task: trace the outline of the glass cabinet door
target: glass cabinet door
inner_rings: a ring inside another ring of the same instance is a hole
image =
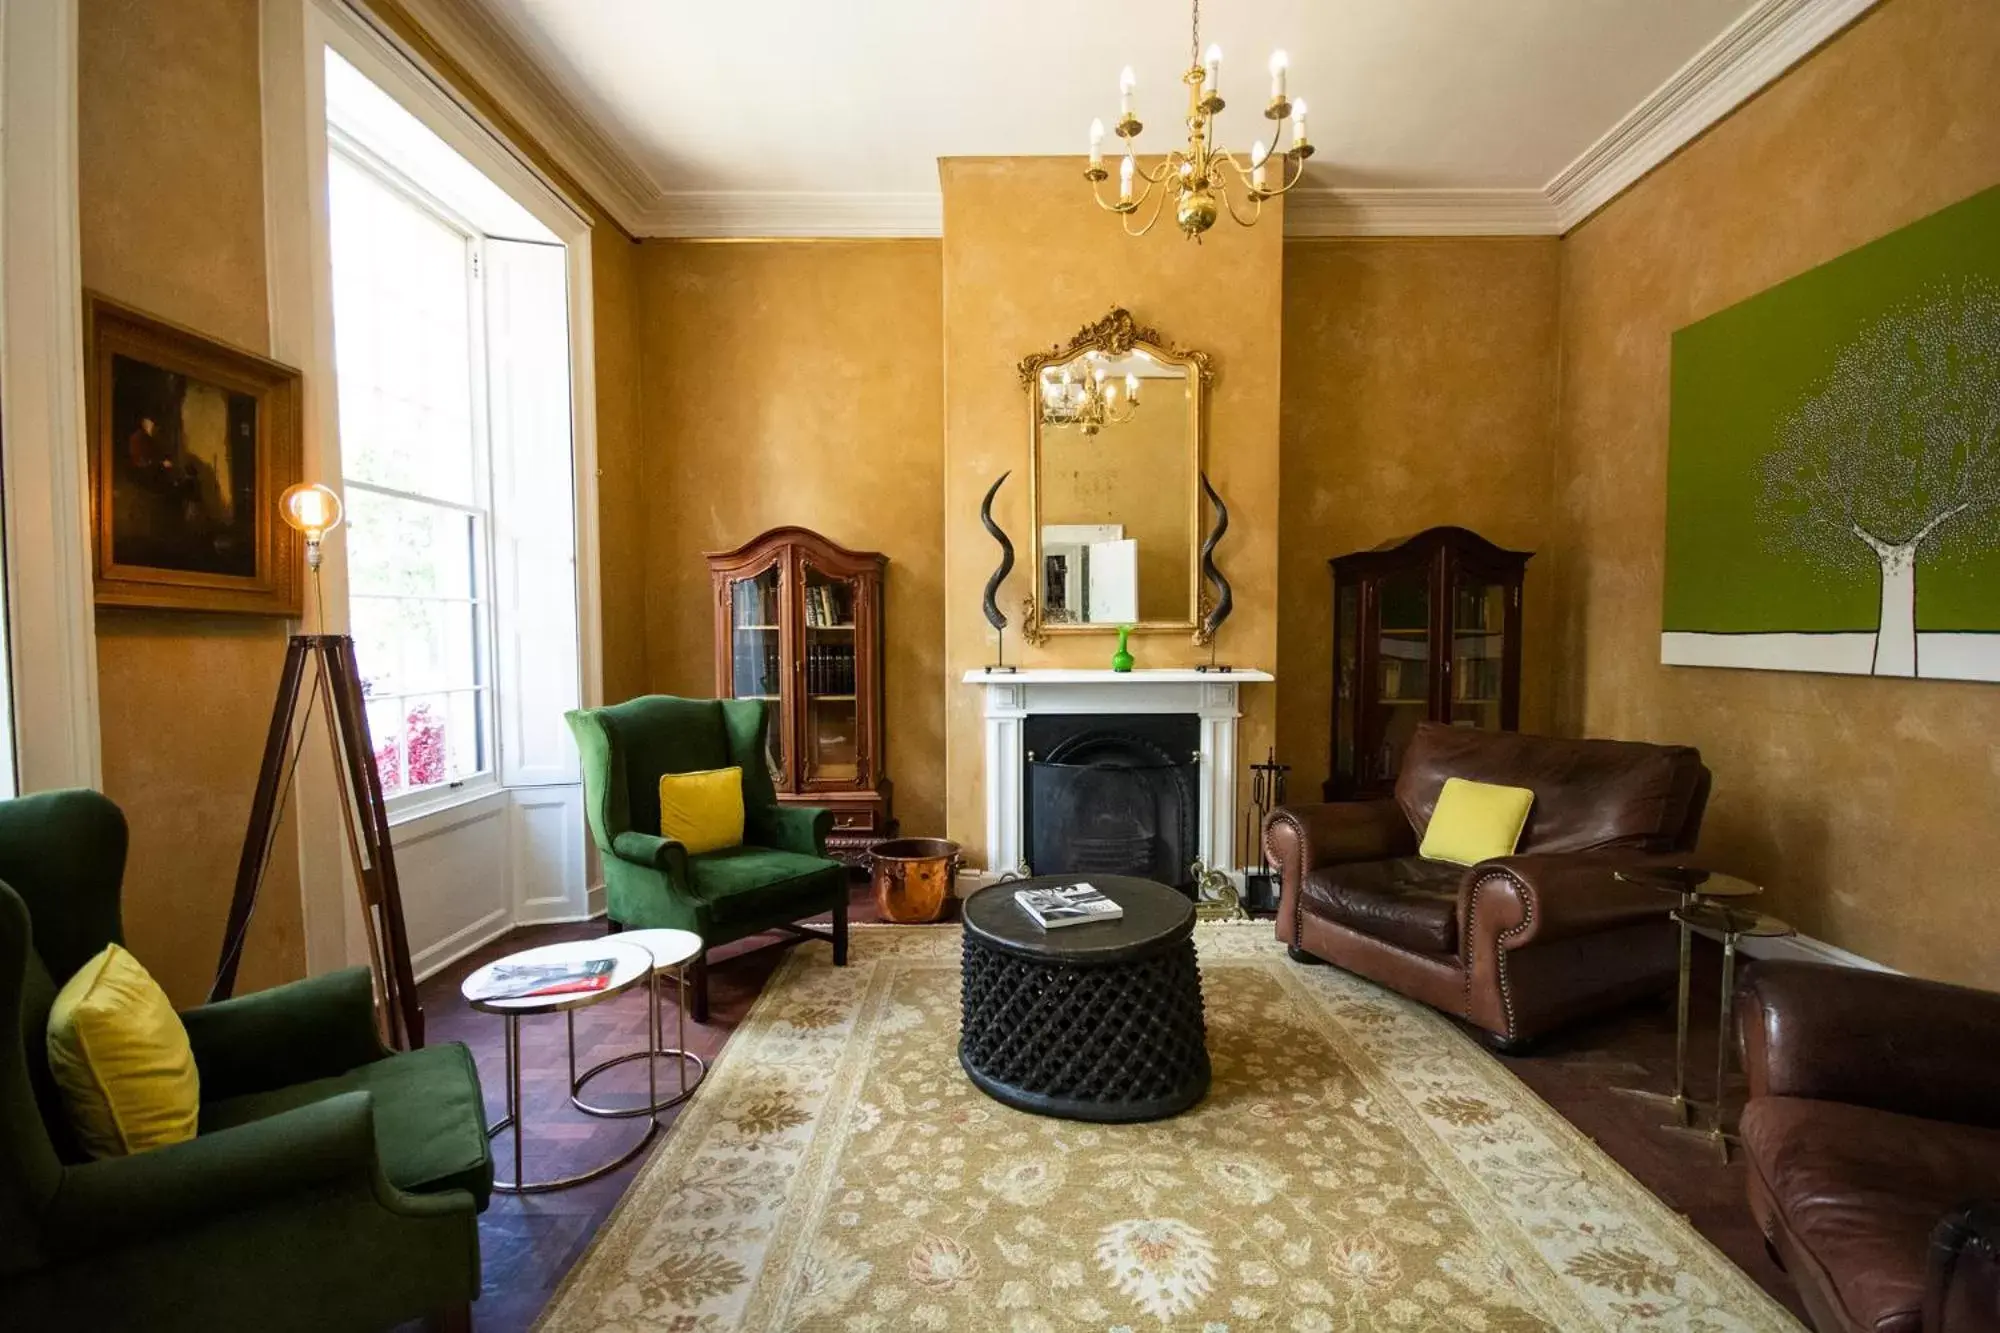
[[[1452,724],[1482,729],[1500,729],[1503,725],[1503,712],[1508,586],[1470,571],[1455,570],[1452,579],[1451,626],[1448,673],[1449,719]]]
[[[1333,772],[1336,781],[1350,783],[1358,776],[1356,768],[1356,737],[1360,634],[1359,613],[1360,587],[1351,582],[1339,585],[1335,611],[1336,673],[1335,696],[1335,746]]]
[[[781,635],[782,613],[779,569],[775,563],[760,571],[729,582],[730,632],[730,695],[735,698],[767,700],[768,725],[768,757],[774,778],[782,788],[784,774]]]
[[[800,776],[804,787],[852,787],[861,777],[860,700],[868,685],[857,678],[863,666],[857,653],[856,581],[829,575],[807,560],[802,563],[802,693],[804,701]]]
[[[1376,586],[1378,598],[1374,639],[1376,682],[1374,716],[1368,729],[1370,746],[1367,765],[1371,779],[1391,778],[1398,771],[1402,754],[1419,724],[1429,717],[1431,662],[1431,583],[1429,570],[1414,569],[1383,576]]]

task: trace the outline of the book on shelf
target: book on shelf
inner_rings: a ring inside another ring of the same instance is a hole
[[[535,964],[497,964],[490,968],[479,985],[468,990],[468,998],[477,1001],[533,998],[602,991],[608,986],[617,961],[612,957],[567,963]]]
[[[1049,888],[1016,890],[1014,896],[1026,914],[1045,930],[1123,918],[1122,908],[1087,882]]]

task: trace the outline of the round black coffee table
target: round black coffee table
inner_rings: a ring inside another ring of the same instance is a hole
[[[1127,876],[1046,876],[992,885],[964,902],[961,1063],[976,1087],[1009,1106],[1044,1115],[1098,1122],[1145,1121],[1174,1115],[1198,1103],[1210,1084],[1199,971],[1193,941],[1194,903],[1187,895],[1152,881]],[[1124,908],[1123,918],[1044,931],[1015,901],[1015,890],[1073,884],[1082,878]]]

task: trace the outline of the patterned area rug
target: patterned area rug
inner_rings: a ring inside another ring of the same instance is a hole
[[[692,1333],[696,1330],[972,1330],[1225,1331],[1476,1330],[1797,1330],[1780,1306],[1459,1031],[1432,1013],[1334,968],[1292,965],[1267,926],[1201,926],[1198,937],[1215,1082],[1204,1103],[1168,1122],[1096,1127],[1013,1112],[973,1089],[956,1062],[960,941],[957,926],[857,929],[849,968],[833,969],[826,949],[797,950],[773,979],[703,1087],[542,1317],[545,1333]]]

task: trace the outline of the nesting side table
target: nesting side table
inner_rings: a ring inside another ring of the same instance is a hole
[[[495,1190],[508,1193],[529,1194],[561,1189],[601,1177],[636,1157],[652,1140],[660,1126],[649,1114],[645,1133],[627,1149],[608,1162],[580,1173],[534,1181],[526,1179],[523,1167],[525,1129],[521,1083],[520,1021],[524,1016],[559,1013],[565,1016],[572,1094],[575,1088],[575,1012],[605,1002],[644,982],[653,990],[652,1009],[657,1024],[657,971],[652,956],[642,947],[605,938],[547,945],[513,954],[475,970],[462,984],[462,993],[474,1010],[500,1015],[505,1020],[505,1114],[487,1127],[489,1139],[512,1129],[513,1177],[494,1179]],[[598,991],[501,999],[477,999],[493,969],[504,965],[576,964],[606,958],[615,960],[607,985]],[[649,1102],[657,1101],[656,1075],[649,1062]]]
[[[693,932],[667,928],[626,930],[614,937],[617,942],[645,949],[652,961],[649,1001],[648,1049],[608,1058],[579,1075],[575,1070],[573,1034],[570,1046],[571,1103],[581,1112],[607,1118],[626,1118],[655,1115],[687,1100],[706,1073],[706,1061],[685,1049],[685,1026],[688,1003],[686,966],[702,954],[703,939]],[[650,1060],[672,1058],[677,1065],[678,1090],[675,1095],[661,1100],[653,1074],[649,1070],[649,1087],[652,1091],[647,1105],[613,1108],[590,1104],[582,1100],[584,1085],[599,1074],[619,1065],[642,1059]],[[670,972],[677,987],[677,1045],[663,1048],[663,1029],[658,978],[662,971]],[[687,1072],[691,1064],[697,1076],[691,1084]]]

